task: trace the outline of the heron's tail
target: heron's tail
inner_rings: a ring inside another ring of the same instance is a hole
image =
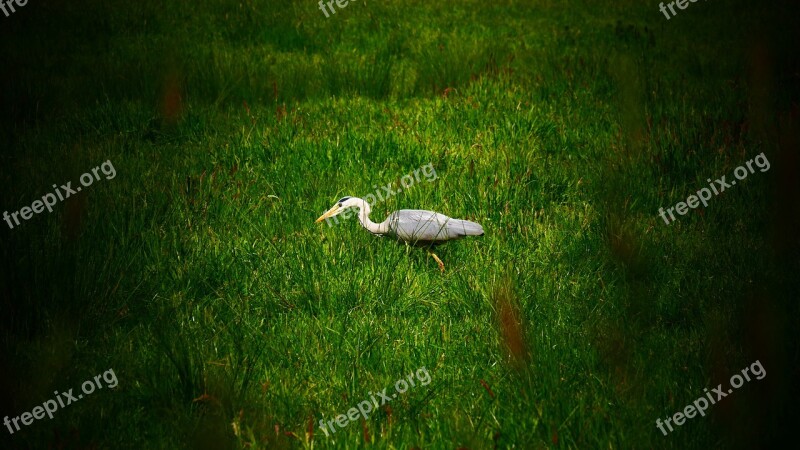
[[[466,236],[480,236],[484,234],[484,231],[481,225],[477,223],[465,220],[458,220],[457,229],[461,232]]]

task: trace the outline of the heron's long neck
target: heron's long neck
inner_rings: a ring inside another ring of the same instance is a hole
[[[358,217],[363,227],[374,234],[380,234],[382,235],[387,233],[388,229],[386,222],[378,224],[373,222],[369,219],[369,215],[371,211],[371,209],[369,205],[366,201],[362,201],[362,205],[359,209]]]

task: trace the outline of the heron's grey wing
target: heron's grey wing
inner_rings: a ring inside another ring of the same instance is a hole
[[[433,212],[424,210],[400,210],[392,213],[391,228],[395,236],[402,241],[413,243],[446,240],[446,229],[447,217],[439,215]]]
[[[400,210],[390,216],[391,229],[396,237],[404,241],[413,243],[434,242],[441,242],[469,235],[480,235],[484,233],[481,226],[473,222],[450,218],[441,214],[425,210]]]
[[[480,236],[484,234],[484,230],[480,224],[470,221],[459,219],[451,219],[447,222],[447,226],[449,234],[459,237],[464,236]]]

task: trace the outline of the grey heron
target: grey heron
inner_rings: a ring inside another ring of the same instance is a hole
[[[424,210],[401,210],[393,212],[382,223],[374,223],[368,218],[371,211],[369,203],[359,197],[343,197],[314,222],[317,223],[340,214],[350,208],[358,208],[358,218],[363,227],[372,233],[381,236],[387,236],[410,245],[427,248],[428,253],[434,258],[443,273],[445,265],[431,249],[436,245],[466,236],[480,236],[484,234],[484,230],[480,224],[466,220],[456,219],[435,212]]]

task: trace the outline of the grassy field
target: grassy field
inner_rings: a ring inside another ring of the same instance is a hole
[[[667,21],[654,1],[353,2],[327,19],[314,1],[61,1],[31,0],[8,17],[0,15],[1,209],[12,214],[46,194],[109,160],[116,172],[12,228],[1,221],[0,415],[13,418],[111,368],[119,385],[97,391],[18,431],[1,428],[0,448],[262,449],[317,448],[445,449],[644,448],[778,448],[796,429],[799,368],[800,184],[798,180],[800,73],[796,8],[732,0],[694,3]],[[426,209],[482,223],[486,235],[443,245],[437,252],[447,267],[443,274],[426,252],[372,236],[352,218],[332,227],[313,221],[342,196],[365,196],[430,163],[437,175],[372,206],[376,223],[396,209]],[[766,372],[665,436],[656,425],[758,359]],[[763,152],[770,164],[667,226],[657,212],[685,199]],[[431,378],[329,436],[318,427],[423,367]]]

